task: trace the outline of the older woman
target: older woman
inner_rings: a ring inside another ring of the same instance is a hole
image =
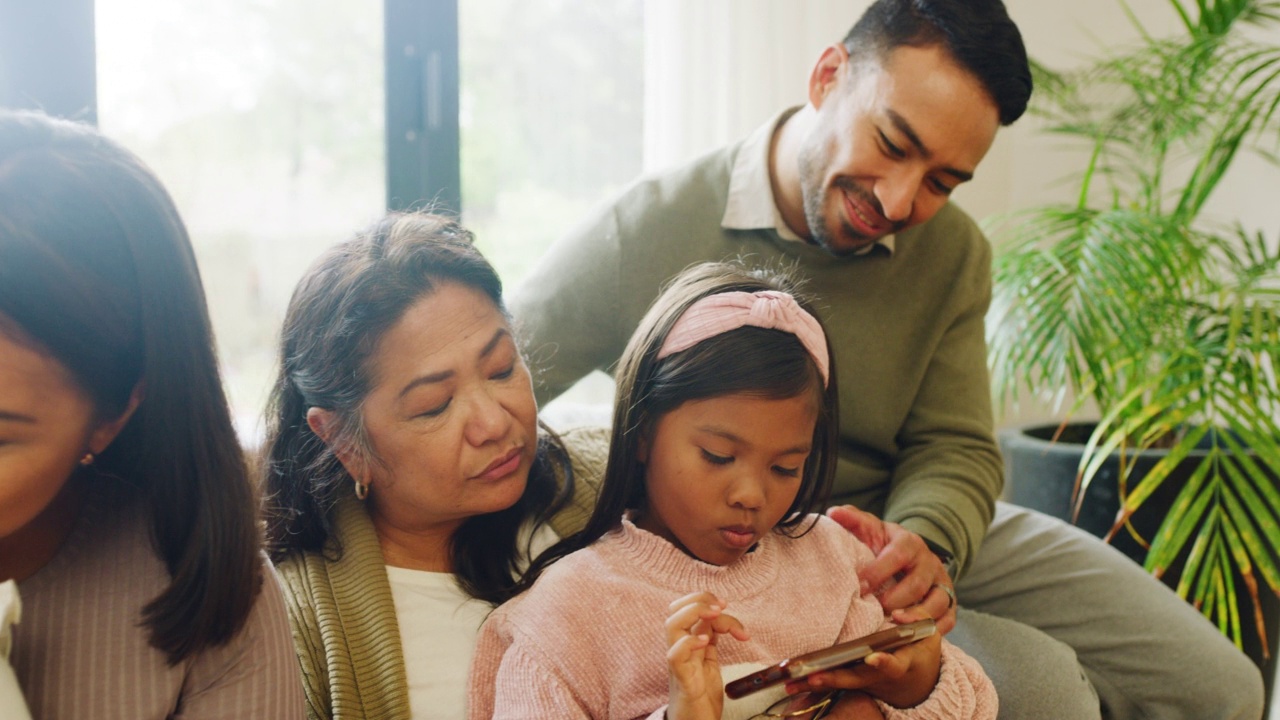
[[[255,498],[220,384],[205,302],[190,241],[168,194],[138,159],[91,128],[30,113],[0,113],[0,582],[16,580],[23,613],[12,631],[11,663],[32,715],[38,718],[300,718],[303,700],[280,589],[261,553]]]
[[[529,555],[582,524],[588,514],[608,444],[606,430],[574,431],[563,439],[539,430],[530,379],[503,305],[500,281],[462,228],[444,217],[422,214],[395,214],[328,252],[303,276],[291,299],[282,333],[279,374],[272,396],[263,470],[270,495],[268,534],[287,593],[311,716],[326,718],[463,717],[467,670],[479,625],[493,605],[508,598]]]

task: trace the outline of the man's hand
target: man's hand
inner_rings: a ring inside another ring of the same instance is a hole
[[[929,550],[921,537],[897,524],[883,521],[871,514],[852,506],[839,506],[828,509],[827,514],[871,549],[876,558],[859,572],[864,592],[873,592],[886,612],[892,613],[894,621],[900,624],[910,622],[906,609],[918,607],[936,620],[939,632],[946,635],[955,625],[955,603],[953,597],[954,585],[940,559]]]
[[[739,620],[723,612],[725,603],[709,592],[691,593],[674,601],[669,606],[670,614],[665,624],[668,649],[667,658],[669,669],[669,701],[666,717],[670,720],[720,720],[724,700],[723,685],[716,646],[718,636],[728,634],[740,641],[749,640],[749,635]]]

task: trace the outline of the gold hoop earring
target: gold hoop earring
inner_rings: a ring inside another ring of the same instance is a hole
[[[94,452],[86,452],[84,456],[78,461],[81,466],[91,466],[94,462],[96,458]]]
[[[368,486],[360,481],[356,480],[354,481],[355,489],[355,495],[360,500],[365,500],[368,494]]]

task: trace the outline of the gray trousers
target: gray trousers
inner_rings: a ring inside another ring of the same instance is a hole
[[[1042,514],[1005,503],[998,503],[990,532],[957,589],[960,606],[956,626],[947,638],[981,662],[998,690],[1001,719],[1133,718],[1202,720],[1221,719],[1257,720],[1263,716],[1263,682],[1258,668],[1194,608],[1124,555],[1084,531]]]

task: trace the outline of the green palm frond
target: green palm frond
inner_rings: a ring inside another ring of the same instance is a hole
[[[1275,163],[1280,153],[1280,46],[1253,43],[1234,30],[1245,24],[1280,24],[1280,0],[1169,0],[1186,30],[1180,37],[1156,38],[1144,32],[1138,45],[1109,52],[1087,68],[1064,73],[1034,63],[1036,93],[1031,111],[1043,120],[1049,133],[1078,145],[1087,157],[1065,202],[1004,217],[988,227],[996,242],[993,295],[988,327],[993,390],[998,404],[1015,403],[1027,390],[1060,403],[1074,395],[1073,411],[1090,398],[1103,411],[1079,467],[1077,503],[1110,455],[1120,457],[1122,504],[1111,535],[1128,528],[1129,520],[1163,485],[1178,483],[1172,508],[1150,538],[1145,567],[1158,576],[1173,571],[1177,590],[1239,644],[1244,624],[1260,629],[1259,594],[1280,590],[1280,241],[1236,225],[1222,226],[1204,220],[1201,213],[1238,157],[1248,153]],[[1168,453],[1140,477],[1132,476],[1136,455],[1153,447]],[[1253,604],[1242,623],[1240,602],[1246,595]]]
[[[1266,22],[1280,20],[1280,2],[1252,2],[1248,0],[1196,0],[1197,12],[1194,17],[1182,0],[1170,0],[1190,34],[1198,36],[1219,36],[1227,33],[1238,23],[1262,24]]]

